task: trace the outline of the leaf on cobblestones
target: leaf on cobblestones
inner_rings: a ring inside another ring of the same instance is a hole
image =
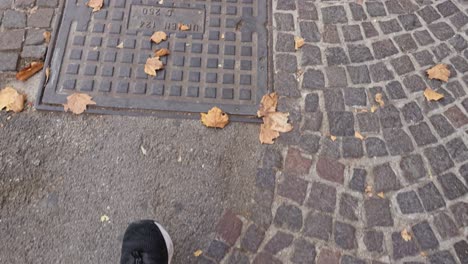
[[[385,198],[384,192],[380,192],[376,194],[378,195],[377,196],[383,199]]]
[[[271,113],[268,113],[263,119],[265,125],[266,125],[273,130],[279,132],[284,133],[289,132],[293,129],[292,125],[288,123],[288,121],[289,113],[275,112]]]
[[[82,114],[86,109],[88,104],[89,105],[94,105],[97,103],[90,99],[92,99],[92,97],[87,94],[81,93],[74,93],[67,97],[67,103],[63,104],[64,108],[64,110],[66,113],[69,109],[72,113],[77,114]]]
[[[412,236],[411,235],[407,230],[406,228],[401,231],[401,235],[403,239],[403,240],[408,241],[412,240]]]
[[[4,109],[5,107],[6,111],[12,111],[16,113],[21,112],[24,108],[24,102],[26,101],[26,97],[24,94],[18,93],[14,88],[8,87],[6,87],[0,91],[0,111]]]
[[[278,96],[276,92],[274,92],[263,96],[262,101],[261,99],[259,110],[257,111],[257,115],[258,117],[262,117],[266,115],[271,112],[276,112],[277,103],[278,99]]]
[[[165,32],[161,31],[158,31],[156,32],[152,35],[151,40],[157,44],[161,43],[162,41],[167,39],[167,34]]]
[[[379,108],[375,105],[372,105],[371,108],[371,113],[377,112],[375,111]]]
[[[441,80],[445,82],[448,82],[448,78],[450,77],[450,72],[446,64],[437,64],[437,65],[427,70],[428,78],[431,79],[436,79]]]
[[[429,101],[437,101],[445,97],[444,96],[444,95],[435,91],[428,87],[428,88],[425,89],[424,94],[425,98]]]
[[[330,135],[330,138],[334,143],[337,139],[337,137],[333,135]]]
[[[365,190],[364,189],[365,194],[369,197],[372,197],[373,195],[373,187],[370,185],[366,185]]]
[[[385,102],[383,100],[383,95],[381,93],[377,93],[375,96],[375,101],[381,106],[379,107],[383,107],[385,106]]]
[[[189,26],[185,25],[186,24],[179,23],[178,26],[179,30],[184,31],[186,31],[190,29]]]
[[[169,50],[165,48],[162,48],[155,51],[155,56],[158,57],[162,57],[170,54],[170,51]]]
[[[277,103],[278,99],[278,95],[274,92],[269,94],[264,95],[261,101],[259,109],[257,113],[257,117],[263,117],[263,124],[261,125],[259,137],[261,144],[272,144],[275,142],[273,140],[279,137],[280,133],[284,133],[289,132],[293,129],[292,125],[288,123],[289,113],[276,112]]]
[[[151,58],[148,58],[145,65],[144,70],[146,74],[153,76],[157,76],[157,70],[159,70],[163,68],[164,67],[163,63],[159,60],[159,57],[155,57]]]
[[[124,48],[124,44],[122,41],[120,44],[116,46],[116,48],[123,49]]]
[[[359,132],[356,131],[355,134],[355,138],[357,138],[361,140],[364,140],[365,139],[363,135]]]
[[[229,122],[229,116],[225,113],[219,108],[218,107],[214,107],[207,112],[209,113],[201,113],[201,121],[205,126],[209,127],[220,128],[224,128]]]
[[[21,81],[25,81],[31,77],[42,69],[44,65],[42,62],[31,62],[33,63],[29,64],[18,72],[16,75],[16,79]]]
[[[265,124],[261,124],[260,131],[259,139],[262,144],[274,144],[274,141],[272,141],[280,136],[280,133],[277,131],[272,130],[269,126]]]
[[[93,12],[99,11],[102,8],[103,4],[103,0],[91,0],[86,4],[90,7],[93,8]]]
[[[295,49],[297,50],[301,48],[305,43],[305,40],[303,38],[295,36]]]
[[[197,250],[192,254],[196,257],[200,257],[198,256],[202,255],[203,251],[201,250]]]
[[[45,31],[43,34],[44,40],[46,44],[47,42],[47,45],[50,41],[51,37],[51,33],[49,31]]]

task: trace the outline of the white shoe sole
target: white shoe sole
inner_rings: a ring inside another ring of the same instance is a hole
[[[168,264],[171,264],[171,262],[173,255],[174,250],[173,243],[168,233],[160,224],[155,221],[154,223],[155,223],[161,232],[165,241],[168,253]]]

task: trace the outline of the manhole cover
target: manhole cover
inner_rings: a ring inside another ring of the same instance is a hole
[[[92,13],[92,9],[86,6],[87,0],[66,1],[53,40],[46,61],[51,70],[49,81],[44,80],[38,101],[38,109],[59,110],[69,94],[77,92],[88,93],[98,104],[91,108],[90,112],[111,113],[129,112],[140,113],[185,113],[204,112],[214,106],[218,106],[228,113],[241,116],[251,116],[255,114],[261,97],[268,91],[268,57],[267,42],[268,8],[266,0],[188,0],[180,1],[116,0],[106,1],[102,10]],[[161,58],[166,67],[157,73],[156,77],[149,76],[143,71],[146,60],[157,48],[167,48],[172,52],[169,56]],[[156,31],[162,30],[169,34],[168,40],[159,44],[151,43],[150,36]],[[186,24],[189,28],[186,32],[178,30],[178,23]],[[123,48],[118,47],[122,42]]]

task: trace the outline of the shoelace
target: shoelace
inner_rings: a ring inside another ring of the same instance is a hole
[[[134,264],[143,264],[143,262],[141,254],[139,251],[133,251],[132,253],[132,257],[133,256],[135,261]]]

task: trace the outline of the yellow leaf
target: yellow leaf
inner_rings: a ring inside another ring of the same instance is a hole
[[[364,140],[364,136],[361,134],[359,134],[361,133],[356,131],[355,133],[355,137],[361,140]]]
[[[428,255],[429,254],[425,251],[421,251],[420,254],[422,257],[427,257]]]
[[[279,137],[280,133],[278,131],[272,130],[269,126],[265,124],[261,124],[259,138],[261,143],[264,144],[273,144],[274,142],[273,140]]]
[[[155,55],[156,57],[160,57],[165,56],[170,54],[170,51],[169,50],[165,48],[160,48],[162,49],[159,49],[155,51]]]
[[[86,94],[82,93],[74,93],[67,97],[67,103],[63,105],[66,112],[69,110],[73,113],[75,114],[79,114],[83,113],[86,109],[88,104],[89,105],[94,105],[97,103],[90,99],[92,99],[92,97]]]
[[[50,75],[50,67],[47,67],[45,71],[45,75],[46,79],[45,83],[49,83],[48,82]]]
[[[124,48],[124,44],[122,41],[120,44],[115,47],[121,49]]]
[[[444,96],[444,95],[437,92],[428,87],[428,88],[425,89],[424,94],[425,98],[429,101],[437,101],[445,97]]]
[[[0,91],[0,110],[4,109],[5,107],[6,111],[12,111],[16,113],[21,112],[24,108],[24,103],[26,99],[26,95],[18,93],[15,89],[10,87],[6,87]]]
[[[407,230],[406,228],[401,231],[401,235],[403,239],[403,240],[408,241],[412,240],[412,236],[411,235]]]
[[[103,222],[108,222],[110,220],[108,216],[107,215],[103,215],[100,217],[100,221]]]
[[[437,65],[427,70],[428,78],[431,79],[436,79],[441,80],[445,82],[448,82],[448,78],[450,77],[450,72],[446,64],[437,64]]]
[[[385,106],[385,102],[383,100],[383,95],[381,93],[377,93],[375,96],[375,101],[381,106],[379,107],[383,107]]]
[[[179,23],[178,26],[179,30],[184,31],[186,31],[190,29],[189,26],[185,25],[186,24]]]
[[[196,257],[198,257],[204,252],[201,250],[197,250],[192,254]]]
[[[209,113],[201,113],[201,121],[204,125],[208,127],[223,128],[229,123],[229,118],[227,114],[223,112],[220,108],[216,107],[213,107],[212,109],[207,112]]]
[[[366,185],[365,189],[365,193],[368,197],[372,197],[373,195],[373,187],[370,185]]]
[[[260,104],[259,111],[258,109],[257,116],[260,117],[264,116],[268,113],[271,112],[275,112],[276,110],[278,98],[278,96],[275,91],[274,93],[267,94],[263,96],[261,101]]]
[[[297,50],[301,48],[305,43],[304,39],[300,37],[295,36],[295,49]]]
[[[378,194],[377,192],[377,196],[383,199],[385,198],[385,196],[383,192],[379,192]]]
[[[379,108],[375,105],[372,105],[371,108],[371,113],[373,113]]]
[[[45,42],[46,43],[48,44],[50,42],[51,34],[49,31],[45,31],[43,34],[43,35]]]
[[[103,0],[88,0],[90,1],[86,4],[90,7],[93,8],[93,12],[99,11],[102,8],[103,4]]]
[[[265,124],[271,129],[278,132],[284,133],[289,132],[293,129],[292,125],[288,123],[288,121],[289,113],[275,112],[271,112],[264,116],[263,118],[264,124]]]
[[[158,31],[156,32],[152,35],[151,40],[157,44],[158,44],[164,40],[168,39],[167,38],[167,34],[165,32],[161,31]]]
[[[337,137],[333,135],[330,135],[330,138],[332,141],[336,141],[337,139]]]
[[[159,57],[155,57],[153,58],[148,58],[145,65],[144,70],[148,75],[155,76],[157,75],[156,71],[161,69],[165,66],[163,64],[159,59]]]

